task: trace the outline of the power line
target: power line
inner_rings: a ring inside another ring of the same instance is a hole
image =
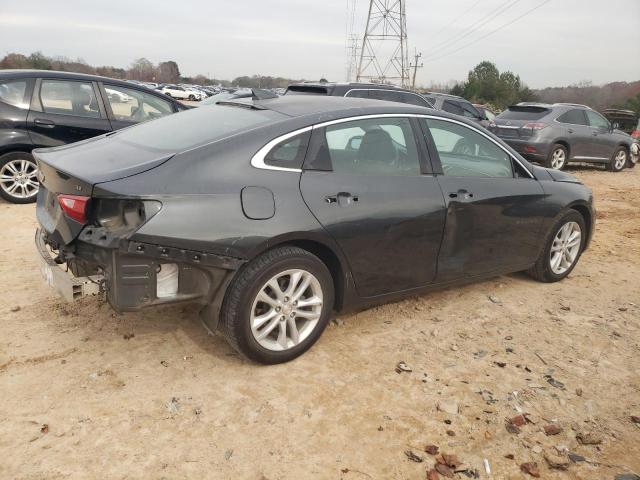
[[[427,58],[431,57],[446,49],[479,30],[483,26],[490,22],[520,2],[522,0],[513,0],[508,5],[501,5],[497,8],[493,10],[487,15],[476,22],[468,26],[468,31],[462,35],[447,39],[442,42],[435,44],[431,51],[427,53]]]
[[[433,58],[426,60],[428,62],[432,62],[447,57],[484,39],[511,25],[525,16],[540,8],[552,0],[545,0],[540,4],[533,8],[525,12],[521,15],[515,18],[509,22],[499,27],[476,39],[472,42],[466,44],[458,48],[443,55]]]
[[[482,0],[478,0],[460,16],[455,16],[452,21],[446,24],[441,28],[433,34],[433,37],[437,37],[441,32],[457,23],[470,13]]]

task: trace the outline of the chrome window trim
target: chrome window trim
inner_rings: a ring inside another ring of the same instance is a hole
[[[402,90],[387,89],[377,88],[353,88],[344,93],[344,97],[349,97],[349,93],[353,91],[389,91],[399,93],[406,93],[417,97],[425,101],[427,105],[422,108],[433,108],[433,105],[423,96],[414,92]],[[360,96],[356,98],[361,98]],[[414,106],[419,106],[418,104]]]
[[[251,165],[256,168],[271,170],[294,172],[301,173],[303,169],[279,167],[268,165],[264,163],[264,159],[269,151],[279,143],[292,137],[310,130],[314,130],[328,126],[360,120],[366,120],[380,118],[423,118],[443,121],[456,124],[467,128],[481,135],[505,152],[510,158],[517,162],[520,167],[525,170],[532,179],[536,178],[527,167],[503,146],[478,128],[460,121],[435,115],[406,113],[399,113],[397,114],[372,114],[347,117],[319,123],[296,130],[280,136],[270,141],[257,152],[251,159]]]
[[[314,126],[309,126],[288,133],[280,136],[270,141],[257,152],[251,159],[251,165],[256,168],[270,170],[302,173],[302,168],[291,168],[281,167],[265,164],[265,156],[279,143],[295,136],[312,130]]]

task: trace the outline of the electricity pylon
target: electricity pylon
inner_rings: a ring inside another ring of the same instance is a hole
[[[405,0],[370,0],[368,18],[361,49],[356,81],[366,81],[384,83],[398,83],[405,87],[410,87],[406,23]]]

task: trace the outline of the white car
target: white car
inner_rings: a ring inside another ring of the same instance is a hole
[[[193,98],[189,97],[190,100],[194,100],[194,99],[199,101],[207,97],[205,93],[195,88],[189,87],[185,87],[185,89],[188,93],[192,94],[196,98],[192,99]]]
[[[165,86],[159,91],[166,95],[176,99],[189,100],[195,100],[198,98],[196,93],[190,91],[180,86]]]
[[[122,103],[128,103],[134,99],[130,96],[117,90],[112,89],[105,87],[106,92],[108,97],[111,102]]]

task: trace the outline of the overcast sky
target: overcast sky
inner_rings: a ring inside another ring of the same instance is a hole
[[[73,0],[2,0],[0,19],[0,53],[41,51],[45,54],[81,58],[93,65],[128,66],[136,58],[145,57],[154,62],[175,60],[185,75],[201,74],[229,79],[241,75],[261,74],[294,78],[344,80],[346,71],[347,0],[251,0],[239,1],[183,0],[172,2],[137,0],[100,2]],[[561,86],[586,80],[598,84],[614,81],[640,80],[640,0],[406,0],[407,27],[411,52],[416,48],[423,53],[424,67],[418,71],[417,84],[464,79],[473,66],[485,59],[495,62],[500,70],[513,70],[531,87]],[[356,0],[355,34],[363,34],[369,0]]]

